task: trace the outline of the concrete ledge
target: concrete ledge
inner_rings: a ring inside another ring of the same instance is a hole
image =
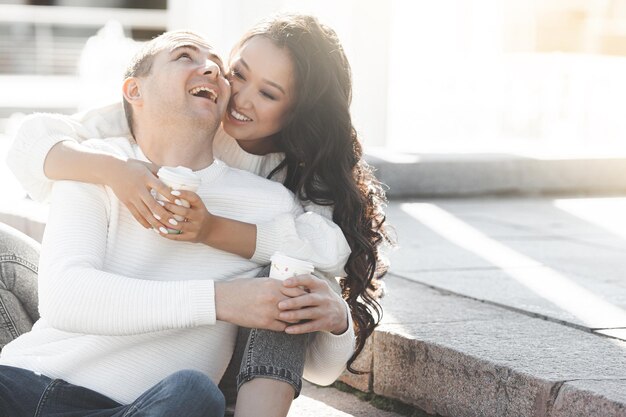
[[[553,417],[566,417],[571,415],[574,410],[581,416],[589,416],[620,417],[626,415],[626,380],[602,381],[586,380],[584,381],[574,381],[565,383],[560,389],[553,408]]]
[[[385,323],[375,332],[371,349],[372,359],[371,389],[374,393],[413,405],[432,415],[456,417],[566,417],[590,416],[607,417],[626,416],[626,343],[524,315],[474,300],[435,290],[426,286],[392,276],[388,281],[390,296],[384,302],[386,313]],[[362,380],[344,374],[341,380],[361,390],[364,386]]]
[[[413,197],[441,197],[503,194],[510,195],[566,194],[610,194],[626,192],[626,158],[533,159],[510,155],[483,155],[479,154],[453,155],[402,154],[397,158],[383,158],[370,154],[366,158],[369,163],[376,168],[377,177],[389,187],[388,198]]]

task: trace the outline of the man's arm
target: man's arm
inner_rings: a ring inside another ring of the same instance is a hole
[[[40,264],[40,315],[55,327],[66,331],[93,334],[123,335],[215,324],[214,281],[174,281],[170,282],[143,280],[103,271],[104,260],[107,249],[107,235],[116,231],[109,229],[108,218],[109,214],[108,197],[103,187],[60,180],[54,187],[52,204],[43,243]],[[130,254],[128,262],[133,262]]]

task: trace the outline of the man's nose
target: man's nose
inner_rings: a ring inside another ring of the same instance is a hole
[[[220,70],[219,66],[213,61],[208,59],[205,62],[204,66],[204,70],[203,74],[206,75],[213,77],[211,78],[215,78],[220,75]]]

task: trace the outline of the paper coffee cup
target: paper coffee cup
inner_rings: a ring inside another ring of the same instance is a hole
[[[157,173],[158,178],[174,190],[183,190],[195,192],[197,191],[201,183],[201,179],[190,169],[182,166],[176,167],[161,167]],[[157,194],[156,199],[162,201],[173,202],[174,198],[171,196],[167,198],[161,194]],[[181,198],[180,200],[183,206],[189,208],[191,204],[186,200]],[[184,221],[184,217],[177,215],[172,216],[178,221]],[[168,229],[168,232],[174,233],[178,233],[178,230],[174,229]]]
[[[277,252],[271,256],[271,266],[269,276],[276,279],[283,280],[300,275],[313,273],[314,268],[313,264],[309,262],[290,257],[280,252]]]

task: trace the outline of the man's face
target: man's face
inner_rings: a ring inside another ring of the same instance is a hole
[[[146,76],[139,78],[144,114],[148,115],[148,121],[155,123],[167,123],[182,129],[192,127],[206,133],[215,132],[223,116],[229,100],[230,89],[224,77],[223,65],[221,60],[209,45],[188,36],[181,35],[155,56],[150,73]]]

